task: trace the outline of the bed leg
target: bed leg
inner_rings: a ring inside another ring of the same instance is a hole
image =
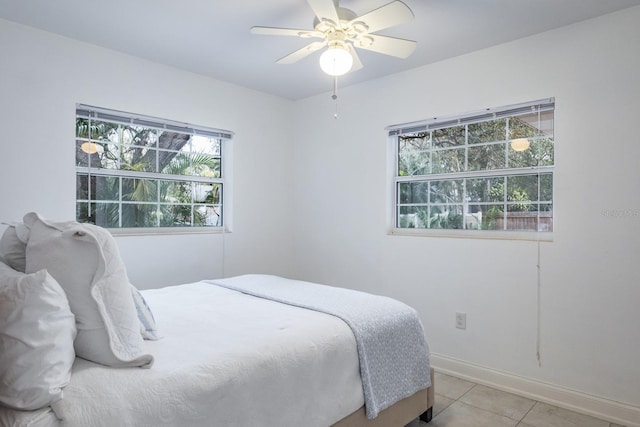
[[[424,422],[429,423],[432,419],[433,411],[433,407],[430,407],[424,412],[419,417],[421,421],[426,421]]]

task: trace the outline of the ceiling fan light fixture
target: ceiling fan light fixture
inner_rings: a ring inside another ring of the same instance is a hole
[[[333,76],[338,76],[343,75],[350,71],[353,65],[353,58],[344,45],[336,44],[337,45],[330,46],[320,57],[319,61],[321,69],[327,74]]]
[[[401,0],[393,0],[385,5],[361,15],[349,9],[339,6],[339,0],[306,0],[314,13],[313,30],[255,26],[250,29],[252,34],[307,37],[320,39],[277,60],[277,64],[291,64],[327,46],[327,50],[320,56],[320,67],[329,76],[340,76],[348,72],[359,70],[363,66],[356,51],[359,48],[382,54],[404,59],[414,52],[416,45],[415,41],[376,34],[378,31],[406,23],[413,19],[414,15],[410,8]]]

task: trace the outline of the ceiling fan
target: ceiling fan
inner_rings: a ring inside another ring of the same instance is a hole
[[[332,76],[338,76],[363,67],[354,47],[400,58],[406,58],[412,54],[416,46],[415,41],[374,34],[378,31],[408,22],[414,18],[414,14],[406,4],[398,0],[393,1],[361,16],[348,9],[339,7],[338,0],[306,0],[316,16],[312,30],[255,26],[250,29],[252,34],[294,36],[305,38],[317,38],[322,40],[313,42],[302,48],[277,60],[281,64],[291,64],[327,46],[320,58],[320,64],[323,71]]]

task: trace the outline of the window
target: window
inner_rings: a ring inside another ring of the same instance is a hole
[[[391,145],[390,155],[393,163],[392,195],[393,199],[392,230],[398,232],[435,229],[513,232],[553,232],[554,113],[555,99],[541,101],[488,110],[479,113],[392,127],[388,128]]]
[[[224,198],[227,191],[223,152],[231,138],[230,132],[82,105],[76,107],[76,217],[78,221],[91,223],[108,228],[122,228],[199,227],[222,228],[224,224]]]

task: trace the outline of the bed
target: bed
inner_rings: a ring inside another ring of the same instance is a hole
[[[74,289],[55,294],[67,296],[77,331],[70,335],[58,335],[56,348],[73,338],[74,350],[68,377],[63,376],[60,391],[41,407],[24,411],[0,405],[0,426],[209,426],[402,427],[418,417],[430,422],[433,404],[433,371],[429,368],[428,351],[420,325],[417,348],[424,346],[428,353],[420,353],[416,366],[405,370],[402,363],[390,363],[392,381],[388,375],[381,381],[403,390],[372,413],[371,383],[376,387],[377,361],[371,356],[362,356],[361,347],[371,346],[353,328],[357,321],[339,313],[329,314],[324,307],[307,307],[304,294],[312,294],[312,301],[323,300],[322,293],[329,292],[349,308],[350,291],[265,275],[249,275],[221,280],[210,280],[142,291],[126,289],[136,316],[135,332],[148,339],[140,340],[119,366],[105,366],[110,360],[95,362],[76,355],[85,350],[77,341],[89,333],[73,311]],[[52,265],[50,269],[56,274],[44,274],[37,261],[32,268],[26,267],[25,277],[55,278],[63,282],[68,279]],[[54,224],[65,238],[82,239],[96,230],[69,233],[69,225]],[[283,301],[282,284],[302,290],[300,300]],[[410,348],[415,344],[387,339],[390,346],[387,356],[397,359],[398,343]],[[46,315],[57,316],[65,301],[58,298]],[[102,282],[94,280],[91,286],[94,298]],[[261,295],[262,289],[277,288],[276,295]],[[380,319],[387,315],[379,310],[373,313]],[[31,221],[31,238],[38,226]],[[416,372],[426,373],[427,378],[416,378]],[[51,325],[63,320],[52,317]],[[98,270],[112,271],[108,268],[98,265]],[[102,241],[102,253],[109,252]]]

